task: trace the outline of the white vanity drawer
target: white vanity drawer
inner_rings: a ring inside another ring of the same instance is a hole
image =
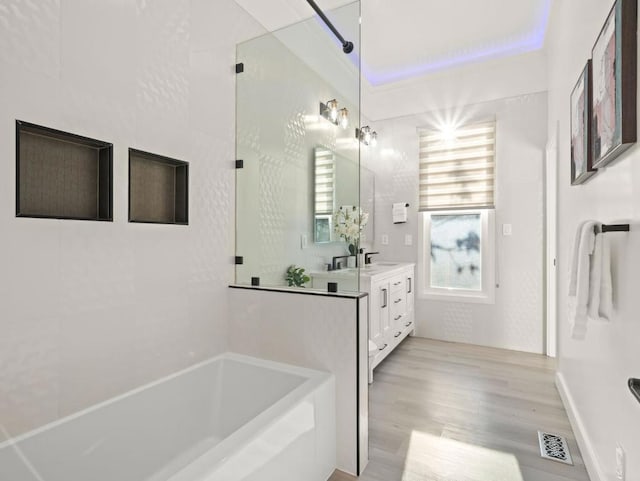
[[[396,276],[390,279],[389,284],[390,282],[390,290],[392,294],[398,292],[404,292],[405,290],[405,276],[401,275],[400,276]],[[394,297],[396,296],[391,296]]]
[[[391,322],[393,323],[398,321],[397,316],[403,316],[407,311],[406,298],[403,294],[402,296],[397,293],[393,293],[391,297],[392,301],[391,302],[391,310],[390,308]]]
[[[403,326],[403,320],[405,316],[405,313],[398,313],[394,315],[393,315],[391,320],[392,330],[395,330]]]

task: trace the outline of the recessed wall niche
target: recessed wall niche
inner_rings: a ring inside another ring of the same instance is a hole
[[[174,159],[130,148],[129,153],[129,222],[173,224],[188,225],[188,163]]]
[[[88,138],[22,121],[16,119],[16,217],[28,217],[103,221],[112,221],[112,163],[113,147],[111,143]]]

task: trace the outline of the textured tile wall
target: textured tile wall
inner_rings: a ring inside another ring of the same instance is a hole
[[[235,44],[263,33],[263,29],[231,0],[125,0],[113,3],[96,0],[20,1],[0,0],[0,334],[0,438],[21,433],[227,349],[227,286],[233,279],[233,245],[235,129]],[[15,118],[114,143],[114,223],[15,218]],[[190,161],[190,226],[127,224],[128,146]]]

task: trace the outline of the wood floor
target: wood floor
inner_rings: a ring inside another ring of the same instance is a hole
[[[374,382],[370,387],[370,462],[358,480],[373,481],[589,481],[588,477],[565,411],[554,384],[554,361],[544,356],[409,337],[374,370]],[[537,436],[538,429],[567,437],[574,466],[540,458]],[[329,481],[351,481],[357,478],[336,471]]]

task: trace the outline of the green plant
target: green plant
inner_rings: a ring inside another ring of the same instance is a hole
[[[304,284],[310,281],[312,279],[307,275],[305,274],[305,270],[306,269],[292,265],[287,269],[285,279],[290,287],[294,286],[297,287],[304,287]]]

